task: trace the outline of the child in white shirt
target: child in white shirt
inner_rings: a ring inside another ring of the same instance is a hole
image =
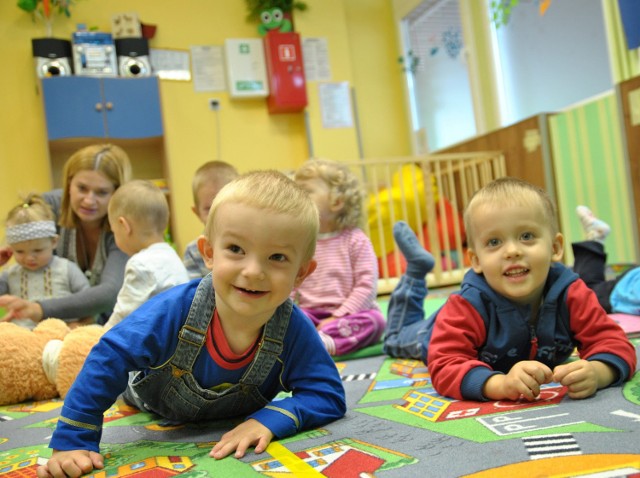
[[[169,221],[169,210],[164,193],[150,181],[133,180],[118,188],[109,202],[108,213],[109,221],[117,246],[130,257],[126,264],[124,281],[112,314],[105,325],[106,330],[114,326],[154,295],[176,285],[187,282],[189,278],[187,271],[176,251],[164,239],[164,233]]]

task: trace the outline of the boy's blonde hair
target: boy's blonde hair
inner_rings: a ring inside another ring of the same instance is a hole
[[[204,184],[211,184],[220,189],[229,182],[238,177],[239,174],[235,167],[230,164],[223,161],[214,160],[205,163],[198,168],[195,173],[192,182],[192,192],[195,207],[199,207],[198,200],[198,193]]]
[[[471,226],[471,219],[477,207],[481,205],[489,205],[498,209],[503,207],[507,204],[515,204],[533,208],[541,208],[552,236],[556,235],[559,231],[555,204],[546,191],[534,185],[523,180],[511,177],[505,177],[496,179],[474,193],[465,210],[463,218],[469,246],[473,248],[473,230]]]
[[[212,203],[205,229],[206,236],[211,242],[214,235],[214,226],[216,213],[220,206],[227,203],[243,204],[252,207],[290,216],[292,221],[294,221],[308,231],[308,245],[305,256],[304,261],[311,260],[314,256],[319,224],[317,208],[306,192],[292,180],[280,172],[273,170],[248,172],[240,176],[223,187]]]
[[[77,218],[71,208],[70,203],[70,185],[73,178],[79,171],[98,171],[105,175],[112,183],[116,190],[131,178],[131,164],[128,156],[122,148],[111,144],[98,144],[85,147],[74,153],[66,162],[63,169],[63,191],[59,221],[59,225],[66,228],[72,228],[77,226]],[[104,229],[109,229],[108,220],[105,216],[104,221]]]
[[[341,198],[344,204],[337,217],[336,222],[338,230],[357,227],[360,225],[362,214],[363,191],[359,181],[355,174],[344,164],[334,161],[326,159],[311,159],[305,163],[294,173],[294,180],[306,180],[318,178],[322,180],[329,186],[331,198]]]
[[[108,209],[112,219],[123,216],[140,228],[141,232],[148,234],[163,234],[168,225],[169,219],[169,209],[164,192],[157,186],[150,181],[144,180],[133,180],[119,187],[110,200]]]

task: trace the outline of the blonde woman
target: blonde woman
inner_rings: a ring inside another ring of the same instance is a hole
[[[29,301],[17,296],[0,296],[0,306],[6,308],[11,316],[17,318],[28,318],[36,322],[49,317],[68,319],[79,317],[95,316],[100,324],[110,315],[123,282],[125,265],[128,258],[117,246],[109,226],[107,211],[109,201],[116,189],[130,178],[131,168],[128,156],[120,147],[108,144],[88,146],[76,152],[66,161],[63,172],[63,189],[51,191],[42,195],[52,208],[57,221],[59,239],[56,249],[57,255],[75,262],[88,278],[92,287],[66,297]],[[5,264],[10,255],[5,247],[0,253],[0,265]]]

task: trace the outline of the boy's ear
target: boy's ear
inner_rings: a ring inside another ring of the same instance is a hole
[[[559,262],[562,260],[564,253],[564,238],[561,233],[557,233],[552,243],[552,256],[551,258],[553,262]]]
[[[467,256],[471,265],[472,269],[478,274],[482,273],[482,268],[479,262],[478,256],[477,255],[474,251],[474,250],[469,248],[468,250],[467,248]]]
[[[54,248],[57,246],[59,239],[59,235],[56,234],[55,236],[51,237],[52,245],[53,249]]]
[[[193,205],[191,208],[192,212],[199,218],[200,218],[198,211],[198,209],[196,205]]]
[[[132,226],[130,222],[123,216],[119,216],[117,221],[122,225],[128,236],[132,233]]]
[[[317,267],[317,261],[313,259],[301,265],[297,275],[294,282],[294,288],[299,286],[308,276],[314,272]]]
[[[198,249],[204,261],[207,268],[211,270],[213,263],[213,248],[208,238],[204,235],[200,235],[197,240]]]

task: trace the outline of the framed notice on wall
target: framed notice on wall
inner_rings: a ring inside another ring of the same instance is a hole
[[[150,60],[153,71],[160,79],[166,80],[191,81],[190,58],[189,51],[185,50],[171,49],[150,49]]]

